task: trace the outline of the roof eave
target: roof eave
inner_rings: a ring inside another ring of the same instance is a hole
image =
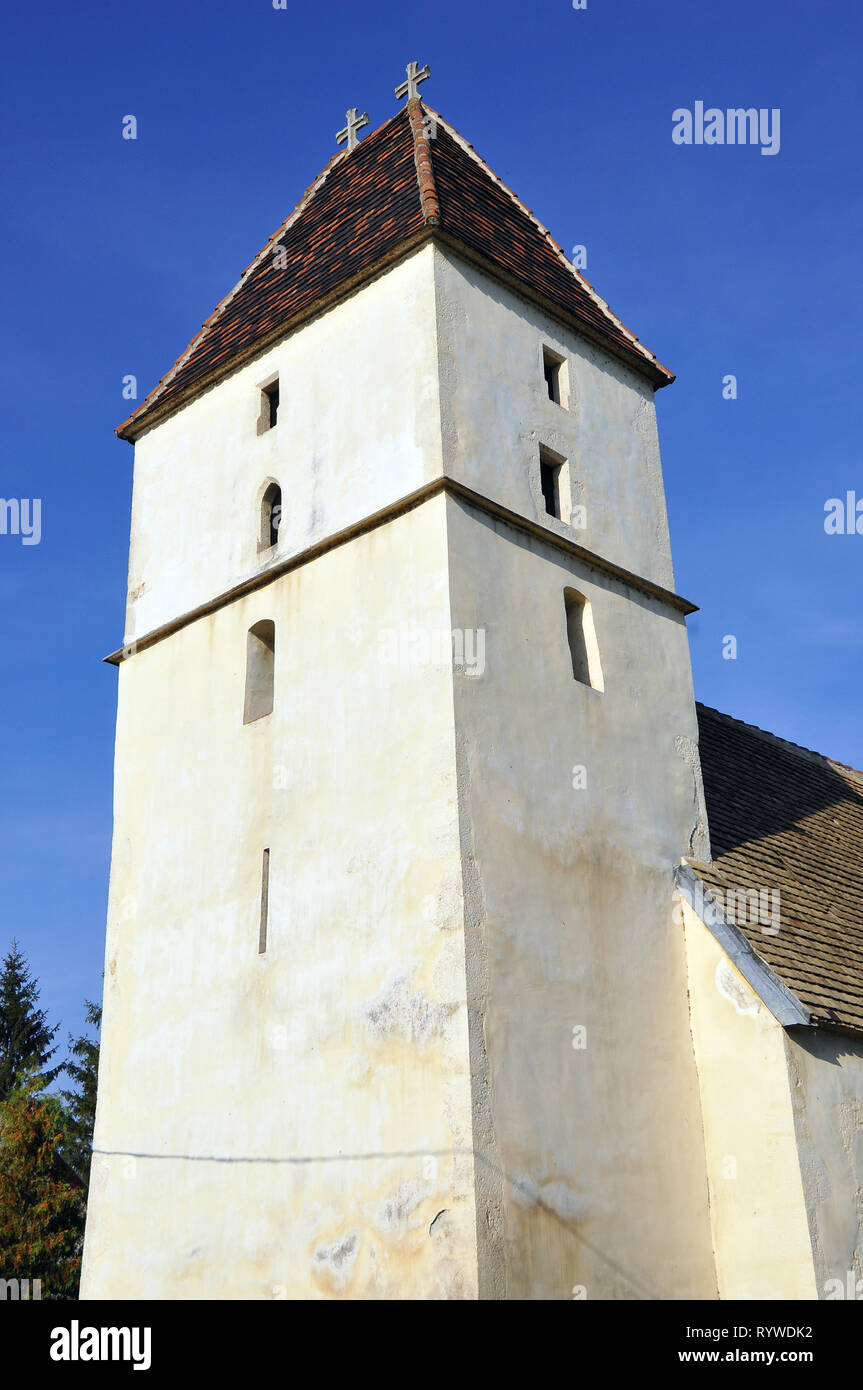
[[[434,226],[425,226],[391,248],[388,253],[341,283],[326,295],[322,296],[279,324],[208,374],[193,382],[181,392],[165,401],[154,401],[151,407],[142,406],[115,429],[117,437],[133,443],[144,433],[159,424],[201,394],[314,318],[333,307],[388,270],[434,236],[438,229]]]
[[[570,311],[544,296],[527,283],[503,270],[435,222],[430,221],[379,259],[271,330],[207,375],[194,382],[183,391],[165,401],[155,401],[148,409],[146,402],[115,429],[118,438],[132,443],[197,397],[303,325],[347,298],[399,262],[424,243],[433,240],[475,266],[489,276],[649,380],[657,389],[672,383],[676,376],[658,362],[647,358],[637,350],[627,351]]]
[[[644,354],[636,348],[629,350],[616,343],[573,312],[564,308],[556,301],[543,295],[527,282],[509,273],[474,249],[468,246],[444,227],[440,227],[436,229],[436,240],[527,301],[542,309],[554,318],[626,365],[649,379],[657,387],[669,385],[675,380],[675,375],[655,359]]]
[[[798,1026],[814,1027],[814,1020],[810,1011],[754,949],[736,924],[728,920],[716,904],[711,901],[711,910],[708,914],[701,911],[699,905],[704,903],[710,892],[709,886],[704,884],[690,864],[684,862],[675,870],[675,883],[682,897],[729,957],[736,968],[768,1009],[783,1027]]]

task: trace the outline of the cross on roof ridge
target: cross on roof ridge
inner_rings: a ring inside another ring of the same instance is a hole
[[[360,117],[357,116],[357,107],[349,109],[346,113],[346,127],[336,134],[337,141],[340,145],[344,139],[348,142],[346,148],[348,152],[356,148],[358,141],[356,131],[369,124],[369,117],[367,112]]]
[[[395,96],[400,99],[406,95],[409,100],[418,97],[418,84],[430,77],[430,69],[428,65],[424,65],[421,69],[416,61],[411,61],[406,67],[407,80],[399,84],[395,89]]]

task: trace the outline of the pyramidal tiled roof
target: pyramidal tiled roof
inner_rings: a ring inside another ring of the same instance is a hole
[[[700,749],[713,859],[712,866],[694,866],[707,887],[724,894],[731,890],[762,889],[780,892],[779,932],[763,934],[758,923],[736,922],[754,949],[824,1027],[839,1026],[863,1031],[863,773],[699,704]]]
[[[541,224],[468,145],[438,114],[416,98],[352,150],[336,154],[208,319],[168,373],[116,433],[129,440],[226,373],[426,239],[435,237],[541,304],[662,386],[674,379],[671,373],[626,329]]]

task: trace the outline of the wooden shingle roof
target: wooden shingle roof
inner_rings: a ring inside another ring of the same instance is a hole
[[[437,238],[572,325],[661,386],[674,379],[671,373],[626,329],[534,216],[443,119],[416,98],[352,150],[336,154],[208,319],[169,372],[116,432],[129,440],[316,313],[329,306],[425,239]]]
[[[712,866],[695,866],[706,887],[722,894],[749,889],[779,890],[781,903],[779,932],[764,934],[758,923],[736,922],[755,950],[810,1011],[816,1023],[863,1031],[863,773],[699,704],[700,749],[713,859]]]

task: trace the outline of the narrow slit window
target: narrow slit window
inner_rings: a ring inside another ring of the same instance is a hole
[[[542,492],[542,500],[550,517],[556,517],[560,521],[570,521],[570,499],[568,499],[568,486],[570,486],[567,461],[554,454],[548,449],[540,449],[539,454],[539,486]]]
[[[540,476],[541,488],[546,512],[555,517],[560,517],[559,488],[559,467],[541,457],[540,464]]]
[[[243,723],[248,724],[272,713],[274,698],[274,670],[275,630],[273,621],[265,620],[255,624],[248,632],[244,714]]]
[[[566,357],[546,346],[542,347],[542,365],[546,389],[548,397],[551,401],[565,409],[569,409],[569,379]]]
[[[279,406],[279,381],[277,379],[262,389],[262,416],[265,429],[273,429],[277,423]]]
[[[562,384],[561,373],[564,360],[544,347],[543,352],[543,371],[549,399],[557,404],[562,404],[562,393],[561,388]]]
[[[266,490],[263,496],[261,507],[259,549],[269,549],[278,543],[282,509],[282,497],[281,490],[278,484],[272,483]]]
[[[566,627],[573,677],[577,681],[600,691],[604,688],[598,650],[590,605],[581,593],[567,587],[564,591]]]
[[[263,849],[260,912],[259,939],[258,948],[259,954],[265,953],[267,949],[268,921],[270,849]]]

